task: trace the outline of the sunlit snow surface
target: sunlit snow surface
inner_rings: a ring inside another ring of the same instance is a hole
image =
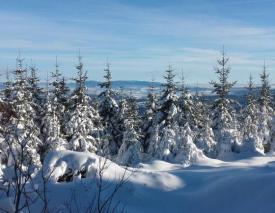
[[[275,156],[268,155],[263,157],[257,157],[240,160],[234,160],[234,162],[226,162],[205,158],[189,167],[185,167],[181,165],[168,163],[163,161],[155,160],[148,163],[139,164],[139,168],[128,168],[124,176],[129,179],[118,192],[113,201],[114,203],[121,202],[120,205],[124,208],[124,212],[203,212],[218,213],[229,212],[252,213],[256,212],[263,213],[270,213],[275,212]],[[103,159],[94,154],[82,153],[67,151],[53,152],[47,157],[45,169],[55,168],[48,190],[49,203],[51,211],[67,212],[67,205],[78,205],[79,212],[83,212],[94,196],[96,192],[96,170]],[[125,169],[108,160],[104,178],[105,182],[108,187],[104,193],[110,192],[112,188],[123,175]],[[88,173],[87,177],[82,179],[76,177],[73,182],[67,183],[57,183],[56,178],[64,172],[69,167],[76,169],[85,166],[87,167]],[[31,208],[38,211],[40,205],[38,203]]]

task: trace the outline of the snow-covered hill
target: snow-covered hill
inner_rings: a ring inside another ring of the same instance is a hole
[[[128,180],[122,185],[114,196],[112,202],[112,209],[118,204],[117,211],[124,209],[124,212],[186,212],[233,213],[242,213],[246,212],[253,213],[270,213],[275,211],[275,156],[269,155],[270,156],[257,157],[231,162],[226,162],[210,159],[205,159],[187,168],[181,165],[168,163],[163,161],[155,160],[149,163],[143,164],[139,164],[139,168],[123,168],[110,161],[106,161],[106,167],[103,173],[103,183],[104,189],[101,196],[103,202],[106,197],[114,190],[123,176]],[[97,195],[99,182],[97,172],[104,161],[104,159],[94,154],[82,153],[69,151],[53,152],[47,158],[44,171],[49,171],[53,169],[52,177],[47,189],[49,200],[50,211],[69,212],[70,207],[73,211],[85,212],[89,206],[95,204],[94,199]],[[71,168],[75,172],[81,168],[86,168],[86,177],[82,178],[75,173],[75,179],[71,182],[57,182],[57,177],[62,175]],[[37,212],[41,207],[42,203],[36,203],[32,208]]]

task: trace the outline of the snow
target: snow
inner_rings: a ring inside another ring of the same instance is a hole
[[[204,158],[188,167],[180,164],[173,164],[159,160],[155,160],[145,163],[140,163],[137,168],[124,168],[108,160],[103,179],[108,182],[109,186],[115,185],[125,172],[126,182],[115,196],[113,202],[115,203],[119,201],[124,208],[124,212],[194,212],[229,213],[233,212],[268,213],[273,212],[275,208],[274,195],[275,197],[275,155],[270,155],[248,158],[226,162],[216,159]],[[61,209],[61,212],[67,212],[65,203],[71,202],[73,206],[72,193],[74,194],[79,203],[80,208],[84,208],[87,203],[95,194],[95,183],[97,182],[95,175],[97,170],[104,159],[94,154],[69,151],[51,152],[46,158],[45,163],[45,169],[56,168],[48,191],[50,209]],[[73,182],[65,183],[56,183],[57,177],[64,174],[65,170],[69,168],[76,170],[83,167],[88,167],[88,174],[86,178],[82,179],[75,178]],[[33,207],[39,209],[39,204]]]
[[[43,170],[44,168],[44,174],[46,177],[50,177],[50,180],[55,183],[57,182],[58,178],[59,177],[63,175],[70,169],[74,171],[77,171],[83,168],[87,168],[89,174],[90,172],[90,175],[92,171],[96,171],[98,163],[98,157],[95,157],[91,154],[88,155],[84,153],[67,151],[62,151],[64,152],[52,152],[48,154],[45,160]]]
[[[6,197],[8,198],[1,199],[0,202],[0,212],[4,211],[3,212],[11,213],[15,211],[15,208],[13,204],[13,198],[11,197]]]

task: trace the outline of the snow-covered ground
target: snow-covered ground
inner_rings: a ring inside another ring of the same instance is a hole
[[[256,157],[229,162],[225,162],[211,159],[205,159],[189,167],[184,167],[181,165],[168,163],[163,161],[155,160],[149,163],[139,165],[139,168],[127,168],[125,175],[127,180],[114,196],[112,203],[116,204],[120,202],[117,211],[124,209],[124,212],[199,212],[222,213],[226,212],[231,213],[243,213],[247,212],[252,213],[270,213],[275,212],[275,156],[268,155],[263,157]],[[51,181],[47,189],[48,193],[50,210],[53,211],[68,212],[69,207],[74,209],[76,207],[80,212],[84,212],[91,203],[95,203],[93,199],[97,193],[98,183],[97,168],[105,160],[93,154],[81,153],[69,151],[63,151],[50,154],[47,159],[46,164],[45,171],[55,168]],[[112,191],[125,172],[125,168],[121,167],[114,163],[108,161],[103,177],[104,181],[104,188],[103,197]],[[71,182],[56,183],[57,177],[63,174],[69,168],[75,170],[82,168],[86,168],[87,172],[86,178],[82,178],[77,177]],[[40,204],[37,203],[33,208],[38,210]]]

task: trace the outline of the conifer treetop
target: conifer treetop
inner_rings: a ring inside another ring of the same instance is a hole
[[[254,86],[252,74],[251,75],[250,73],[249,80],[247,88],[248,92],[247,97],[247,103],[248,105],[255,101],[255,97],[254,92],[255,86]]]
[[[228,66],[229,58],[230,57],[227,57],[223,47],[222,55],[221,58],[217,60],[218,65],[215,69],[215,71],[218,75],[218,81],[211,81],[210,84],[212,84],[214,88],[215,89],[211,92],[216,93],[223,101],[228,95],[230,90],[236,83],[236,81],[232,82],[228,81],[229,74],[231,70],[232,69]]]
[[[77,72],[77,77],[72,79],[76,82],[76,86],[77,85],[75,92],[74,90],[74,94],[76,97],[76,104],[84,105],[88,102],[86,93],[87,89],[85,83],[86,85],[87,75],[87,71],[84,71],[83,66],[84,66],[82,62],[82,58],[79,54],[78,59],[78,65],[76,66]]]
[[[100,85],[101,88],[105,88],[105,89],[110,91],[112,87],[112,77],[110,67],[110,63],[107,62],[106,64],[106,68],[104,69],[105,73],[104,78],[106,80],[102,83]]]
[[[173,70],[171,65],[169,65],[167,70],[166,71],[166,76],[165,74],[164,78],[166,81],[166,83],[162,86],[165,86],[165,90],[164,88],[166,94],[168,93],[172,93],[170,92],[174,93],[176,89],[176,86],[174,81],[175,75],[173,72],[175,71]]]
[[[269,81],[269,74],[267,72],[267,67],[265,62],[264,61],[263,71],[261,75],[260,73],[261,82],[262,84],[260,92],[260,97],[259,101],[261,106],[266,106],[266,107],[271,105],[271,87]]]

